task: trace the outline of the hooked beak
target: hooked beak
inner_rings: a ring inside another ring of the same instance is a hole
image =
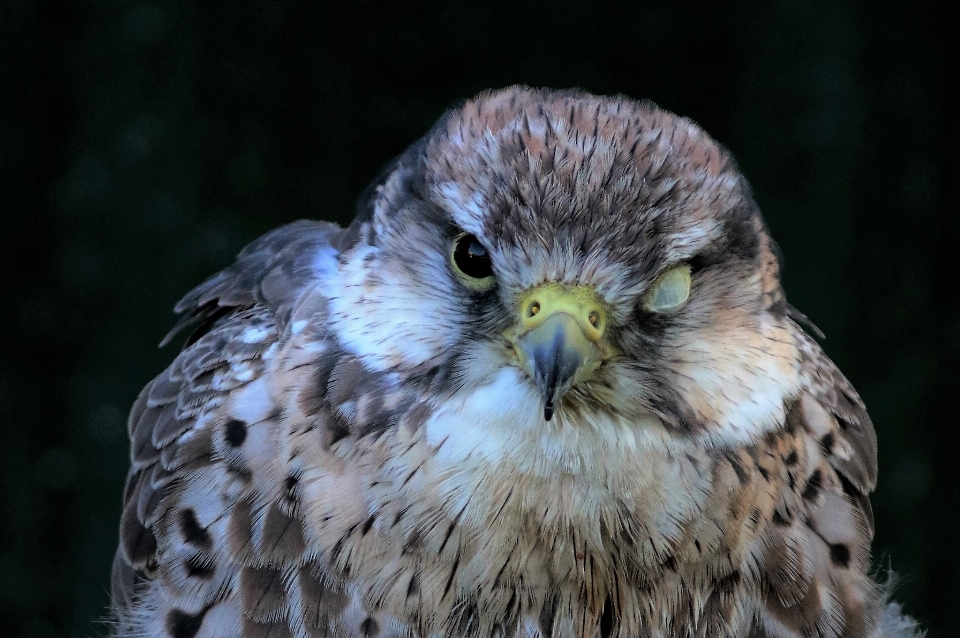
[[[571,287],[550,283],[531,289],[522,295],[520,307],[521,316],[517,326],[506,334],[517,355],[520,366],[535,381],[543,400],[545,420],[550,421],[562,398],[573,386],[589,378],[604,359],[602,340],[606,321],[603,309],[593,290],[585,287]]]

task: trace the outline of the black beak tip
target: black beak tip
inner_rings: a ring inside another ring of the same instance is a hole
[[[554,407],[551,402],[544,405],[544,417],[545,421],[549,422],[551,420],[554,413]]]

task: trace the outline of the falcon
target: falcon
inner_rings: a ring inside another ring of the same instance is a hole
[[[881,638],[921,635],[868,571],[873,519],[868,498],[877,476],[875,432],[859,395],[809,334],[806,319],[788,304],[779,279],[778,251],[731,155],[691,121],[628,98],[513,87],[481,95],[444,115],[429,133],[393,162],[360,198],[356,218],[348,227],[303,220],[272,231],[243,249],[236,262],[188,294],[176,307],[190,336],[174,362],[142,391],[130,414],[131,459],[112,581],[114,635],[139,637],[622,638]]]

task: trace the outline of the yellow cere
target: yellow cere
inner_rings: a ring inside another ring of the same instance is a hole
[[[568,286],[554,282],[541,285],[524,292],[520,297],[521,318],[518,328],[522,332],[532,329],[547,321],[549,317],[557,313],[567,314],[574,319],[589,340],[599,342],[603,333],[604,310],[596,293],[590,286]]]
[[[691,285],[690,266],[685,264],[673,268],[660,275],[647,295],[645,305],[648,310],[659,313],[672,313],[682,307],[689,297]]]

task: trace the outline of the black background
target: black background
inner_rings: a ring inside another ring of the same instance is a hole
[[[960,549],[954,432],[960,331],[955,271],[959,221],[948,193],[957,136],[947,62],[948,20],[928,3],[826,0],[711,2],[456,3],[271,1],[0,2],[0,273],[3,277],[0,337],[0,613],[6,635],[24,638],[100,635],[127,457],[124,418],[138,390],[174,356],[155,347],[172,322],[171,307],[181,294],[230,260],[244,244],[277,224],[304,217],[347,221],[356,195],[385,162],[422,134],[448,106],[485,88],[521,83],[645,97],[699,122],[736,155],[784,252],[787,296],[827,333],[826,348],[864,396],[879,432],[881,475],[876,494],[876,565],[902,574],[898,598],[938,636],[955,636],[960,619]]]

